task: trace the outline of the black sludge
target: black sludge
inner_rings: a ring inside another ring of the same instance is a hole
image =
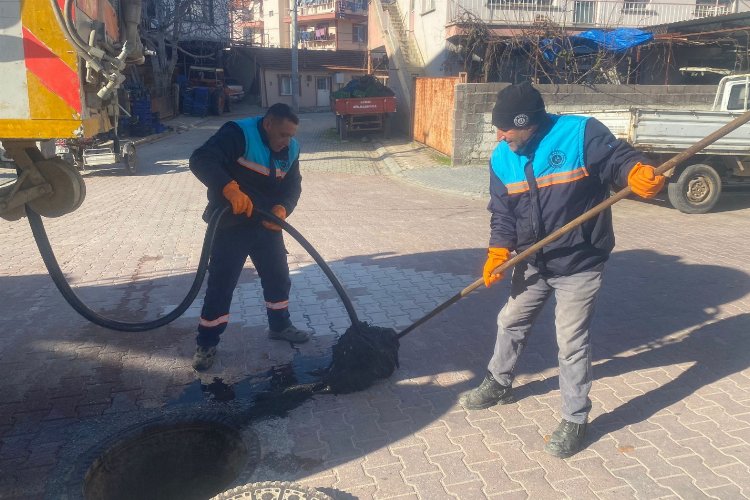
[[[397,333],[394,329],[374,326],[362,321],[355,325],[350,326],[340,338],[333,348],[332,361],[325,378],[325,382],[331,392],[338,394],[354,392],[368,388],[376,380],[389,377],[398,366],[398,357],[399,341]]]

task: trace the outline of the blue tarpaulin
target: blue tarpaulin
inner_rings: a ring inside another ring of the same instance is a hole
[[[553,63],[563,50],[578,57],[603,50],[617,53],[647,42],[653,39],[654,34],[631,28],[619,28],[611,30],[591,30],[564,38],[550,38],[541,40],[540,45],[544,59]]]
[[[569,37],[574,41],[588,41],[593,42],[597,45],[606,50],[614,52],[621,52],[636,46],[647,42],[653,39],[653,34],[632,28],[618,28],[611,30],[591,30]]]

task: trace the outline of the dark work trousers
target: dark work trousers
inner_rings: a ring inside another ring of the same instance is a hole
[[[219,344],[220,335],[225,329],[229,320],[229,309],[234,291],[247,258],[249,256],[260,278],[266,306],[269,326],[272,330],[280,331],[291,325],[288,309],[288,300],[291,283],[282,232],[269,230],[257,223],[223,226],[218,229],[210,258],[206,293],[198,328],[197,345],[207,347]]]

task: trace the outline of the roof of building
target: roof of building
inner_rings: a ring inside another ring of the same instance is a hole
[[[696,19],[651,26],[644,29],[657,35],[667,33],[706,33],[719,32],[725,34],[734,30],[747,30],[750,26],[750,12],[743,12],[731,14],[705,17]]]
[[[342,50],[315,50],[299,49],[298,54],[298,65],[299,71],[346,71],[351,70],[360,71],[367,68],[367,55],[366,51]],[[256,64],[265,69],[290,70],[291,66],[291,48],[242,48],[255,58]]]

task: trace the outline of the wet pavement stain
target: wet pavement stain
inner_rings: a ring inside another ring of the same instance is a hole
[[[223,403],[235,402],[252,403],[248,412],[255,418],[272,415],[281,415],[294,408],[313,395],[322,383],[323,376],[331,361],[330,356],[305,356],[297,352],[290,363],[275,366],[260,374],[242,379],[234,383],[227,383],[221,376],[214,376],[210,382],[198,379],[187,387],[180,396],[166,406],[194,405],[206,402]]]

